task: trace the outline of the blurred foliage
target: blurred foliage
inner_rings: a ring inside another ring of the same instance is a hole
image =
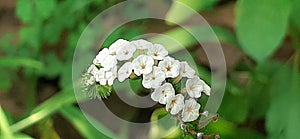
[[[254,138],[287,139],[298,138],[300,111],[299,107],[300,89],[299,58],[300,52],[300,27],[300,0],[237,0],[235,9],[236,21],[236,28],[232,31],[215,25],[211,28],[222,43],[228,43],[241,49],[247,56],[238,63],[236,68],[228,73],[228,77],[225,95],[221,106],[219,110],[220,118],[218,122],[209,124],[202,132],[207,133],[219,133],[222,138]],[[83,138],[107,138],[106,135],[118,137],[95,120],[94,123],[102,127],[102,134],[90,124],[79,109],[73,105],[76,101],[72,86],[72,66],[73,54],[79,37],[90,21],[100,12],[121,1],[119,0],[17,0],[15,13],[22,24],[17,36],[6,34],[0,41],[0,57],[0,89],[9,92],[15,82],[20,83],[25,79],[24,84],[30,86],[28,90],[21,90],[26,92],[26,110],[25,114],[17,118],[0,107],[0,138],[32,138],[30,133],[24,131],[33,125],[38,126],[40,138],[59,138],[53,126],[54,114],[58,113],[71,123]],[[221,1],[217,0],[177,0],[178,3],[173,3],[166,17],[169,21],[178,22],[184,22],[194,14],[183,10],[182,4],[189,6],[196,11],[213,11]],[[58,79],[60,91],[40,104],[36,105],[37,89],[37,83],[40,78],[51,80]],[[125,25],[114,31],[102,45],[107,48],[112,42],[119,38],[131,39],[145,32],[145,28],[138,26],[129,26]],[[184,47],[189,48],[198,43],[194,37],[186,30],[175,27],[163,33],[180,42]],[[283,46],[291,48],[294,52],[289,59],[279,61],[272,58],[275,52]],[[198,33],[204,42],[216,41],[205,33],[206,28],[195,26],[189,26],[188,29]],[[183,47],[171,45],[160,37],[153,37],[150,41],[162,43],[173,53],[180,51]],[[197,65],[196,66],[203,79],[209,82],[211,78],[209,68]],[[150,120],[155,121],[165,114],[164,107],[154,111]],[[155,130],[167,131],[162,125],[155,125],[150,130],[149,136],[155,138]],[[182,131],[174,126],[175,132],[168,138],[182,138]],[[242,85],[236,75],[247,74],[247,82]],[[195,58],[198,54],[191,50],[191,55]],[[130,18],[130,8],[125,11]],[[14,38],[19,38],[18,43],[13,43]],[[92,45],[91,41],[86,43],[87,47]],[[135,90],[141,89],[133,83]],[[184,138],[195,138],[192,136],[186,136]],[[144,24],[147,20],[138,23]],[[90,34],[91,39],[94,34]],[[99,28],[99,32],[103,29]]]

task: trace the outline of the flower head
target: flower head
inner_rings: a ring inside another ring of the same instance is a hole
[[[99,82],[100,85],[106,85],[106,81],[105,74],[106,73],[104,69],[102,68],[100,68],[96,74],[95,76],[95,80],[98,82]]]
[[[124,60],[129,60],[133,55],[136,50],[136,47],[130,43],[125,43],[127,44],[123,45],[118,49],[117,48],[116,54],[116,58],[121,61]]]
[[[132,61],[132,67],[134,71],[134,73],[138,76],[140,76],[142,74],[149,74],[152,70],[152,66],[154,65],[154,61],[152,57],[145,55],[140,55]]]
[[[119,49],[123,46],[128,44],[129,42],[129,41],[122,39],[118,39],[117,41],[110,45],[109,50],[109,54],[114,55],[116,55],[116,53],[118,50]]]
[[[195,74],[195,70],[189,66],[189,64],[185,61],[181,62],[180,63],[180,67],[181,65],[180,72],[180,73],[182,77],[193,78]]]
[[[200,107],[201,107],[199,103],[197,103],[194,99],[190,98],[191,99],[185,100],[185,104],[183,109],[182,112],[182,119],[184,122],[188,122],[196,120],[199,116],[199,111]]]
[[[147,41],[143,39],[140,39],[138,40],[131,41],[131,42],[136,48],[137,49],[141,50],[144,49],[149,49],[147,48],[153,45],[152,43]]]
[[[204,87],[205,89],[205,93],[206,95],[210,95],[210,89],[208,85],[202,80],[197,76],[195,76],[192,78],[187,80],[186,85],[186,89],[190,97],[194,98],[198,98],[201,97],[201,93],[204,92]]]
[[[155,101],[159,102],[161,104],[166,104],[168,99],[169,99],[175,95],[175,91],[172,85],[173,84],[167,83],[166,83],[161,86],[155,89],[153,93],[151,94],[151,98]]]
[[[179,75],[180,65],[179,61],[174,59],[174,58],[169,57],[165,57],[162,61],[159,62],[158,66],[162,68],[163,68],[164,71],[167,78],[168,77],[174,78],[177,77]]]
[[[127,62],[123,64],[118,71],[118,79],[121,83],[122,82],[127,78],[129,77],[132,72],[132,68],[131,67],[132,63],[131,62]]]
[[[184,96],[182,94],[178,94],[172,97],[167,101],[166,108],[167,111],[171,111],[169,112],[173,115],[177,115],[176,114],[183,109],[184,105]]]
[[[160,60],[161,60],[166,56],[168,55],[168,51],[164,48],[165,47],[159,44],[155,44],[150,46],[149,46],[147,54],[153,57],[153,59]]]
[[[158,88],[162,83],[165,79],[165,76],[163,70],[159,67],[153,66],[153,68],[152,72],[148,74],[144,74],[143,77],[142,84],[144,87],[149,89],[150,88]]]

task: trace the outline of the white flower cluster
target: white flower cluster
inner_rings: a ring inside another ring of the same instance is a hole
[[[128,41],[123,39],[119,39],[108,48],[102,49],[93,61],[93,64],[88,69],[86,74],[90,75],[84,81],[86,86],[97,84],[103,85],[113,85],[115,79],[117,79],[121,82],[129,78],[137,77],[137,76],[142,78],[142,84],[145,88],[154,90],[150,97],[158,103],[166,105],[166,109],[170,114],[179,116],[183,122],[188,122],[196,120],[199,116],[200,105],[196,100],[204,93],[209,96],[210,94],[210,87],[205,82],[195,75],[195,70],[189,66],[189,65],[186,61],[181,62],[169,56],[168,57],[168,52],[161,44],[152,44],[152,43],[142,39],[132,41]],[[174,85],[182,79],[186,79],[185,88],[183,88],[179,91],[174,89]]]

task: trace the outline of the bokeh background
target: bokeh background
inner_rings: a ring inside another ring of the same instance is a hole
[[[0,0],[0,130],[0,138],[43,138],[47,139],[60,138],[109,138],[104,134],[113,136],[113,132],[106,130],[100,132],[88,122],[78,107],[72,88],[72,66],[73,54],[80,35],[91,20],[102,11],[122,1],[118,0]],[[221,118],[215,123],[210,124],[202,131],[206,133],[218,133],[223,138],[243,138],[247,139],[267,138],[294,139],[299,138],[300,120],[300,76],[299,72],[300,46],[300,0],[177,0],[199,12],[208,22],[212,27],[220,41],[223,49],[227,66],[227,84],[224,98],[218,112]],[[145,19],[126,24],[114,31],[103,44],[104,48],[108,46],[118,38],[131,39],[139,35],[147,33],[164,33],[180,41],[193,57],[197,64],[197,69],[201,77],[209,83],[213,67],[211,67],[204,51],[194,38],[185,31],[176,26],[161,20]],[[119,106],[128,107],[112,93],[109,100],[103,100],[111,107],[118,104],[115,113],[128,120],[138,122],[148,122],[164,114],[163,110],[160,105],[147,109],[131,108],[122,110]],[[192,17],[191,13],[185,12],[177,5],[168,0],[161,0],[162,3],[173,4],[168,10],[167,18],[180,22],[184,22]],[[122,127],[118,132],[122,133],[118,138],[131,138],[135,133]],[[193,138],[193,136],[184,137],[179,130],[168,136],[171,138]],[[129,5],[123,12],[129,17],[134,13]],[[203,43],[214,43],[203,34]],[[141,138],[148,137],[156,137],[149,132],[149,135],[141,135]],[[151,3],[151,1],[138,0],[142,7],[143,3]],[[171,53],[180,53],[180,49],[175,48]],[[93,46],[96,55],[99,46]],[[135,89],[139,92],[145,93],[145,90]],[[115,19],[108,19],[108,23]],[[96,37],[91,34],[90,38]]]

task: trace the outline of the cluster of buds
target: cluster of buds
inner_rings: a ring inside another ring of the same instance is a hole
[[[95,85],[106,86],[112,86],[116,79],[120,82],[130,79],[142,78],[142,85],[144,88],[153,90],[151,96],[152,100],[164,105],[167,111],[172,115],[179,117],[178,120],[182,122],[189,122],[197,120],[200,115],[204,115],[207,116],[208,112],[199,113],[201,105],[196,100],[201,97],[202,93],[210,97],[210,87],[195,74],[195,70],[185,61],[180,61],[168,55],[168,52],[164,46],[160,44],[154,44],[148,41],[142,39],[130,41],[119,39],[108,48],[103,48],[95,58],[84,75],[84,84],[86,87]],[[174,86],[181,83],[185,84],[179,89],[176,90]]]

